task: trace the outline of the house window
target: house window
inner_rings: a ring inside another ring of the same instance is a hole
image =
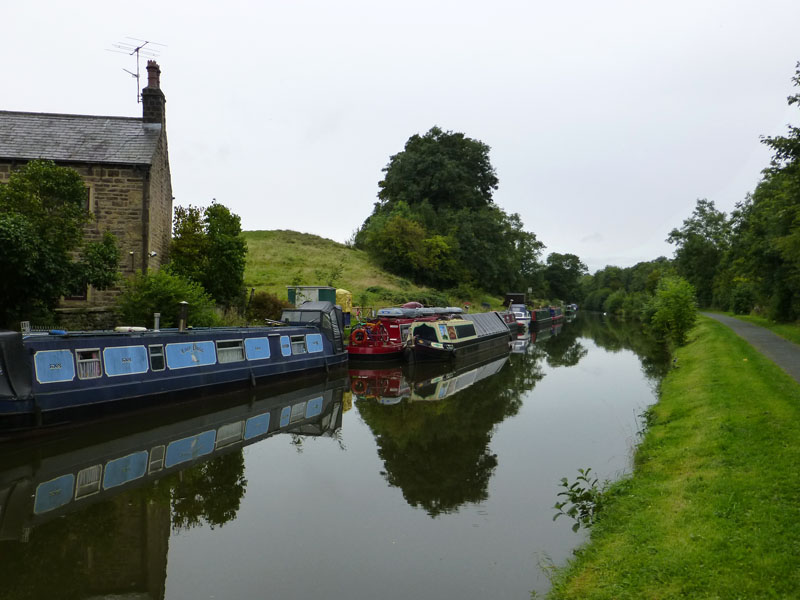
[[[74,295],[65,296],[64,299],[70,301],[86,301],[88,298],[88,284],[82,288],[84,289],[77,291]]]
[[[77,360],[77,372],[79,379],[84,379],[99,378],[102,374],[100,353],[99,349],[76,350]]]
[[[244,344],[243,340],[226,340],[226,341],[217,341],[217,357],[219,363],[227,363],[240,361],[244,360]]]

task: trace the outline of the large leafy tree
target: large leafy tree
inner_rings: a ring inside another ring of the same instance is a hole
[[[711,306],[713,295],[713,284],[721,261],[730,244],[730,224],[725,213],[717,210],[713,201],[698,198],[696,206],[691,216],[684,220],[682,227],[673,229],[669,234],[667,241],[676,245],[675,263],[680,275],[686,278],[696,291],[698,303],[702,306]]]
[[[538,258],[543,247],[534,234],[524,230],[518,214],[508,215],[493,203],[492,194],[499,182],[489,159],[489,146],[460,134],[434,127],[425,134],[411,136],[402,151],[392,157],[385,168],[375,209],[356,234],[355,245],[367,250],[380,265],[394,273],[428,285],[443,287],[465,284],[497,292],[529,287],[538,274]]]
[[[106,289],[116,282],[120,254],[113,235],[105,233],[100,241],[85,242],[82,228],[92,219],[86,207],[87,189],[77,171],[55,165],[52,161],[34,160],[11,174],[8,183],[0,186],[0,321],[0,326],[11,328],[21,319],[44,318],[55,308],[62,296],[75,294],[90,284],[99,289]]]
[[[378,197],[382,205],[391,205],[400,201],[413,205],[427,202],[437,209],[446,208],[460,209],[484,207],[492,203],[492,192],[498,188],[498,179],[489,159],[490,147],[480,141],[469,138],[461,133],[445,131],[435,126],[423,135],[414,135],[406,142],[404,150],[392,156],[383,171],[387,174],[379,184],[380,190]]]
[[[549,296],[571,302],[576,301],[580,294],[580,282],[582,277],[588,273],[588,269],[578,256],[573,254],[566,254],[552,253],[547,257],[544,277],[549,289]]]
[[[169,269],[175,273],[199,283],[218,304],[228,307],[240,305],[244,298],[244,274],[247,245],[242,235],[240,217],[221,204],[214,202],[205,209],[192,206],[184,207],[178,206],[175,210]]]

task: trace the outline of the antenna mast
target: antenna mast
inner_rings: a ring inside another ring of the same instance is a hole
[[[157,46],[166,47],[166,45],[147,40],[143,40],[126,36],[127,39],[133,42],[118,42],[112,44],[113,48],[106,51],[121,53],[131,56],[136,55],[136,71],[135,73],[127,69],[122,69],[136,79],[137,85],[137,103],[141,102],[140,75],[140,56],[150,59],[156,59],[162,50],[152,47]]]

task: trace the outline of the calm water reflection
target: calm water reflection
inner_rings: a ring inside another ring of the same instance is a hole
[[[615,478],[627,469],[639,425],[637,415],[654,400],[655,385],[667,364],[633,328],[583,315],[573,323],[521,337],[507,354],[446,370],[423,366],[359,369],[322,381],[306,380],[272,389],[214,398],[100,426],[85,427],[51,439],[3,445],[0,460],[0,561],[4,578],[0,598],[85,598],[136,593],[136,598],[448,598],[527,597],[548,587],[538,565],[550,559],[561,563],[582,539],[565,520],[551,521],[560,477],[573,477],[579,467],[591,467],[600,477]]]

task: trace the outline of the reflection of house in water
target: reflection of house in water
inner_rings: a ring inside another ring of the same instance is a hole
[[[135,598],[163,598],[170,527],[180,523],[195,523],[204,516],[202,503],[204,490],[222,490],[229,498],[212,498],[215,507],[226,502],[224,517],[233,519],[244,491],[242,448],[279,433],[319,436],[334,435],[341,426],[342,397],[348,381],[344,378],[287,384],[268,392],[255,390],[214,397],[207,401],[168,409],[115,424],[100,424],[79,428],[58,439],[16,444],[6,442],[0,464],[0,558],[4,565],[4,589],[20,591],[20,597],[84,598],[94,595],[141,593]],[[192,499],[191,505],[183,508],[170,494],[171,486],[179,486],[183,495]],[[206,484],[214,474],[224,473],[224,485],[205,485],[202,490],[191,490],[192,483]],[[229,480],[240,482],[239,489],[230,489]]]

